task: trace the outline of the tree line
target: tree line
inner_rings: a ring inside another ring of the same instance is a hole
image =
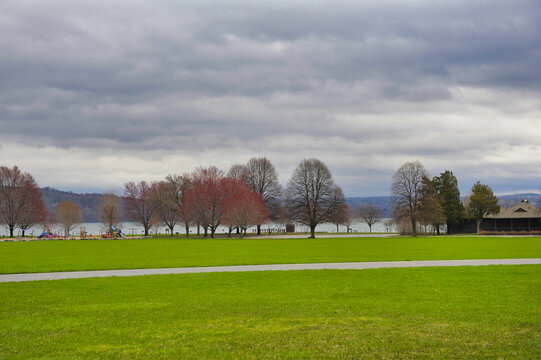
[[[473,186],[469,195],[464,202],[461,201],[457,178],[453,175],[452,171],[446,170],[438,176],[430,178],[427,171],[419,161],[404,163],[393,176],[391,191],[393,204],[393,219],[406,232],[411,232],[415,237],[419,226],[431,225],[439,235],[441,226],[445,225],[447,233],[453,234],[467,218],[476,220],[478,234],[481,220],[489,214],[497,214],[500,210],[497,198],[490,187],[477,181]]]
[[[194,225],[203,230],[205,236],[213,237],[219,225],[241,234],[251,227],[256,225],[258,235],[264,223],[271,221],[281,224],[296,222],[308,226],[313,237],[317,225],[339,217],[347,210],[344,194],[340,187],[335,184],[331,172],[324,163],[316,159],[305,159],[299,163],[285,189],[278,183],[278,175],[273,164],[265,157],[254,157],[245,164],[234,164],[227,174],[213,166],[206,168],[198,168],[191,173],[167,175],[162,181],[131,181],[124,184],[122,198],[112,193],[105,193],[102,197],[98,209],[100,220],[111,230],[120,223],[122,207],[132,220],[142,225],[146,236],[154,224],[163,224],[169,228],[172,235],[175,225],[183,224],[189,237],[189,226]],[[56,221],[63,225],[65,235],[69,235],[76,224],[82,222],[82,211],[73,201],[61,201],[53,215],[47,211],[39,188],[31,175],[20,171],[16,166],[12,168],[1,166],[0,171],[0,222],[8,226],[11,238],[16,228],[27,229],[38,224],[48,224]]]
[[[285,189],[279,184],[276,169],[266,157],[254,158],[243,164],[236,164],[231,167],[227,174],[213,166],[206,168],[199,168],[191,173],[168,175],[163,181],[147,182],[129,182],[124,185],[124,194],[126,210],[132,219],[142,225],[147,236],[153,223],[160,222],[167,226],[172,235],[175,224],[183,223],[188,237],[191,224],[203,230],[203,235],[213,237],[219,225],[229,228],[229,236],[233,231],[242,234],[249,228],[255,226],[259,236],[263,224],[269,221],[280,224],[295,222],[303,224],[310,228],[311,236],[315,236],[315,229],[318,224],[331,221],[346,210],[346,202],[342,189],[334,183],[331,172],[324,163],[316,159],[304,159],[295,169]]]
[[[315,237],[315,229],[321,223],[331,223],[346,226],[349,233],[353,219],[360,218],[371,228],[384,217],[380,208],[373,205],[363,205],[357,210],[347,205],[343,191],[335,182],[329,169],[322,161],[312,158],[302,160],[295,168],[285,188],[280,185],[277,172],[270,160],[264,157],[253,157],[245,164],[235,164],[225,173],[213,166],[196,169],[190,173],[168,175],[161,181],[129,181],[124,184],[122,198],[110,192],[102,195],[98,210],[100,220],[110,231],[121,222],[123,208],[131,220],[142,225],[146,236],[155,224],[164,224],[172,235],[176,225],[183,225],[189,237],[189,226],[197,226],[198,232],[202,229],[204,236],[213,237],[219,225],[229,228],[229,236],[233,231],[244,235],[248,228],[256,226],[257,234],[261,234],[261,226],[269,221],[282,226],[289,223],[300,223],[310,228],[311,237]],[[462,203],[456,177],[448,170],[431,178],[422,164],[417,161],[404,163],[393,176],[391,190],[393,209],[393,223],[416,236],[419,227],[430,225],[438,234],[443,225],[448,233],[454,233],[466,218],[477,219],[477,228],[484,216],[499,212],[498,200],[488,185],[475,183],[467,200]],[[40,189],[31,175],[20,171],[16,166],[12,168],[1,166],[0,171],[0,220],[9,230],[11,238],[16,228],[26,230],[37,224],[48,224],[56,221],[62,225],[67,236],[82,219],[82,211],[73,201],[62,201],[51,215],[45,207]]]

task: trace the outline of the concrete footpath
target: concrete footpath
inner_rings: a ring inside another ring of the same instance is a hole
[[[423,261],[398,261],[376,262],[355,262],[333,263],[289,264],[225,266],[203,267],[167,268],[151,269],[109,270],[65,272],[13,274],[0,275],[0,282],[13,282],[68,279],[85,278],[133,276],[169,274],[207,273],[216,272],[237,272],[260,271],[317,270],[323,270],[338,269],[342,270],[351,269],[359,270],[364,269],[389,268],[424,267],[474,266],[499,265],[510,265],[541,264],[541,258],[532,258],[528,259],[495,259],[473,260],[445,260]]]

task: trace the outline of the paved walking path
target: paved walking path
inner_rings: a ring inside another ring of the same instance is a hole
[[[541,264],[541,258],[533,258],[529,259],[497,259],[475,260],[446,260],[424,261],[403,261],[326,263],[296,264],[254,265],[201,267],[170,268],[150,269],[114,270],[83,271],[69,272],[35,273],[19,274],[12,274],[0,275],[0,282],[20,282],[25,281],[48,280],[124,276],[132,276],[166,274],[206,273],[215,272],[231,272],[297,270],[351,269],[395,268],[414,267],[464,266]]]

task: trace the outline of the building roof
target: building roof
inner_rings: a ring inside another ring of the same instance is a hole
[[[495,219],[499,219],[522,218],[541,218],[541,209],[538,208],[532,205],[526,200],[522,200],[521,202],[509,208],[501,208],[499,213],[494,215],[488,215],[484,218]]]

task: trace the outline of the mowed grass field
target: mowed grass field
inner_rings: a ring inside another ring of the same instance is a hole
[[[496,258],[530,258],[541,257],[541,237],[461,237],[441,236],[439,237],[346,238],[298,239],[215,239],[157,238],[134,240],[92,240],[0,242],[0,273],[13,273],[117,269],[179,267],[258,264],[301,263],[413,260],[485,259]]]
[[[347,359],[541,359],[541,265],[485,266],[477,267],[299,271],[168,275],[47,281],[0,284],[0,359],[262,359],[266,358]]]

